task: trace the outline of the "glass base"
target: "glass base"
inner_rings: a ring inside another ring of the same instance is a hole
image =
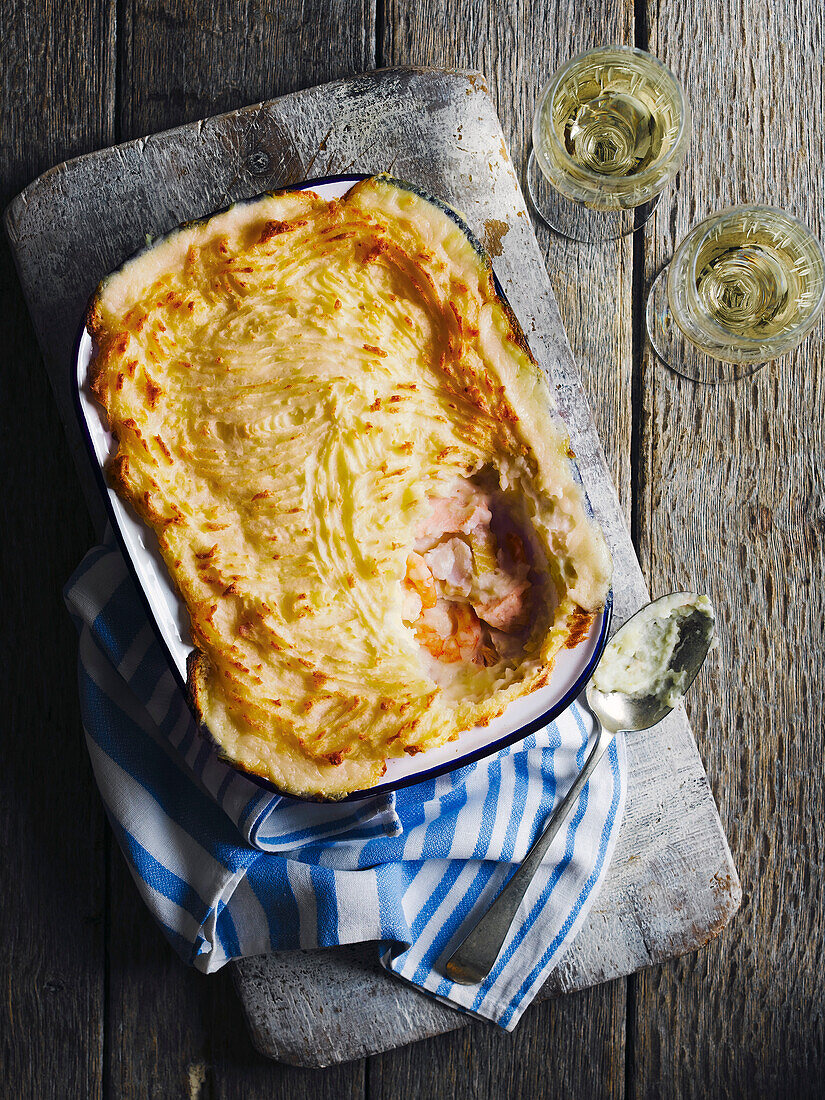
[[[646,312],[647,331],[652,346],[660,360],[672,371],[688,379],[705,384],[719,384],[733,382],[752,375],[761,369],[766,363],[733,363],[712,358],[689,341],[672,317],[667,291],[668,268],[664,267],[652,285],[647,301]]]
[[[526,171],[527,191],[533,208],[542,220],[556,233],[566,238],[586,243],[617,239],[630,235],[645,224],[658,204],[661,195],[656,196],[651,201],[633,209],[607,210],[592,209],[584,204],[566,198],[551,185],[543,174],[531,148]]]

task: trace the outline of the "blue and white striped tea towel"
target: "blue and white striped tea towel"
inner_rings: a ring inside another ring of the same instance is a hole
[[[119,549],[111,544],[91,550],[67,586],[65,598],[80,633],[79,687],[88,749],[110,822],[145,902],[184,961],[211,973],[233,958],[276,951],[375,940],[384,966],[428,993],[511,1030],[581,926],[605,876],[622,816],[626,766],[623,742],[616,742],[586,787],[573,818],[556,839],[519,912],[511,936],[490,977],[479,987],[454,986],[439,970],[481,906],[494,896],[583,762],[589,730],[587,715],[574,705],[554,723],[491,758],[387,796],[335,806],[311,805],[271,794],[221,762],[197,730],[156,638]]]

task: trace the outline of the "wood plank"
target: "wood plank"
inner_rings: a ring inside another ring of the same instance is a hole
[[[249,1026],[232,983],[230,967],[208,977],[184,966],[161,935],[145,907],[115,847],[113,862],[112,909],[120,926],[110,938],[112,969],[105,1095],[124,1100],[142,1100],[146,1097],[187,1097],[191,1100],[257,1100],[264,1095],[270,1100],[291,1100],[311,1092],[315,1100],[362,1100],[365,1084],[365,1061],[351,1062],[322,1072],[276,1063],[256,1051],[250,1041]],[[286,974],[287,989],[295,989],[295,970]]]
[[[374,65],[374,29],[371,5],[363,0],[349,0],[333,5],[316,0],[298,6],[281,0],[176,1],[124,5],[119,31],[120,81],[120,138],[152,133]],[[261,1095],[290,1097],[300,1090],[300,1071],[277,1067],[253,1051],[245,1030],[238,1025],[240,1014],[228,977],[217,980],[224,996],[213,995],[214,981],[182,967],[140,903],[119,851],[113,844],[111,915],[107,1082],[109,1094],[117,1097]],[[271,129],[263,142],[254,125],[237,131],[238,150],[245,174],[263,190],[274,173],[286,172],[285,182],[293,177],[297,166],[289,160],[291,145]],[[363,1095],[363,1066],[341,1067],[318,1091],[319,1098]],[[228,199],[214,193],[208,200],[222,206]]]
[[[559,1096],[611,1098],[624,1096],[624,1045],[625,1017],[624,982],[615,982],[609,987],[597,987],[533,1007],[510,1036],[479,1020],[466,1028],[369,1059],[369,1100],[394,1100],[400,1096],[476,1100],[505,1096],[543,1100]]]
[[[6,216],[29,302],[56,386],[69,410],[70,332],[57,318],[80,316],[86,297],[99,278],[144,238],[262,188],[262,180],[249,172],[244,152],[248,134],[277,135],[281,159],[273,163],[264,188],[315,172],[382,169],[392,154],[395,170],[465,209],[477,233],[487,238],[492,224],[502,248],[495,267],[517,315],[522,319],[538,361],[546,367],[569,426],[580,469],[614,557],[616,617],[620,622],[646,599],[646,591],[569,350],[539,250],[505,149],[498,121],[480,75],[390,70],[311,90],[77,160],[40,179],[12,204]],[[604,890],[579,936],[544,988],[554,993],[585,987],[696,947],[728,920],[738,901],[738,884],[687,720],[678,712],[654,732],[631,739],[628,809]],[[393,981],[386,979],[383,997],[350,1009],[346,1029],[357,1050],[364,1020],[380,1015],[398,999]],[[277,1058],[298,1050],[316,1061],[327,1056],[295,1027],[291,1033],[276,1029],[273,1024],[265,1050]],[[330,1003],[326,976],[335,965],[333,956],[298,993],[317,1011]],[[48,258],[57,228],[75,243],[72,261],[55,271]],[[243,991],[251,1010],[259,988],[251,981]],[[238,965],[241,988],[251,965]]]
[[[147,3],[132,1],[125,4],[119,39],[122,79],[120,91],[120,140],[149,134],[375,67],[375,13],[373,0],[307,0],[298,5],[290,0],[151,0]],[[255,147],[252,168],[262,175],[261,148]]]
[[[639,976],[636,998],[632,1094],[638,1097],[743,1096],[821,1097],[825,1054],[822,973],[825,883],[821,739],[825,685],[822,666],[825,577],[822,548],[825,453],[821,414],[824,383],[821,324],[803,347],[750,379],[727,387],[704,387],[676,378],[646,353],[642,366],[645,407],[642,442],[641,549],[646,570],[657,590],[694,585],[711,592],[721,623],[721,662],[692,692],[689,711],[746,889],[742,912],[731,931],[702,954]],[[821,236],[825,230],[825,152],[823,148],[823,6],[811,0],[785,4],[664,0],[649,7],[650,47],[685,81],[694,111],[695,134],[679,189],[645,237],[648,282],[695,221],[723,205],[764,200],[797,213]]]
[[[2,942],[0,1028],[3,1037],[2,1092],[14,1097],[100,1097],[103,1055],[104,958],[104,889],[103,814],[93,784],[81,732],[76,681],[76,637],[59,592],[87,546],[92,534],[5,238],[0,244],[0,314],[4,351],[2,376],[3,428],[0,438],[0,467],[3,471],[3,537],[0,541],[0,575],[3,579],[3,628],[0,649],[5,689],[3,736],[0,745],[0,857],[4,887],[0,918]],[[13,0],[4,5],[0,57],[3,91],[0,101],[0,203],[4,204],[33,177],[58,160],[96,148],[113,140],[114,64],[112,33],[114,2],[53,4],[42,0]],[[53,264],[62,263],[62,240],[54,239]]]
[[[512,1041],[475,1022],[464,1032],[431,1040],[414,1051],[400,1051],[369,1060],[370,1096],[491,1096],[493,1085],[516,1095],[553,1095],[562,1089],[571,1095],[624,1096],[624,1049],[625,982],[620,980],[527,1012]],[[388,0],[379,51],[382,63],[397,65],[424,61],[431,66],[474,68],[485,73],[520,184],[531,145],[531,121],[540,89],[553,71],[569,57],[571,41],[581,50],[604,41],[632,41],[633,0],[604,0],[586,5],[565,0],[549,5],[526,5],[515,18],[501,7],[478,0],[427,0],[411,7],[400,0]],[[534,214],[532,220],[559,310],[619,495],[629,519],[630,494],[633,246],[629,240],[588,247],[553,235]],[[456,1073],[456,1066],[472,1065],[472,1073]]]
[[[209,978],[185,966],[165,940],[145,906],[128,871],[117,843],[110,838],[109,934],[107,944],[109,972],[106,1035],[105,1095],[123,1100],[141,1100],[150,1096],[167,1097],[190,1096],[194,1100],[207,1096],[206,1085],[211,1083],[208,1011],[209,999]]]

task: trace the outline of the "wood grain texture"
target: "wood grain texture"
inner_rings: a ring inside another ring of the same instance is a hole
[[[179,958],[158,931],[129,874],[117,843],[111,838],[108,846],[109,868],[109,912],[107,944],[108,970],[104,1095],[122,1100],[141,1100],[145,1097],[200,1097],[197,1087],[211,1082],[208,980],[203,975],[182,966]]]
[[[821,1097],[825,1078],[825,986],[822,979],[825,924],[825,878],[822,781],[824,568],[823,328],[821,323],[799,350],[767,367],[753,379],[716,389],[681,381],[647,354],[642,364],[644,404],[639,532],[643,564],[657,590],[694,584],[709,591],[721,620],[720,663],[690,696],[689,710],[743,882],[744,902],[734,935],[724,936],[705,952],[639,976],[635,999],[632,1095],[639,1097]],[[735,0],[690,4],[664,0],[650,9],[650,48],[684,80],[694,109],[695,133],[680,187],[646,232],[647,284],[694,222],[725,204],[757,201],[781,206],[801,216],[821,238],[825,229],[825,167],[823,91],[823,6],[814,0],[755,5]]]
[[[0,323],[3,333],[0,451],[3,491],[3,534],[0,540],[3,616],[0,650],[4,682],[3,733],[0,743],[0,845],[3,887],[0,921],[3,950],[0,966],[0,1092],[6,1096],[52,1098],[101,1096],[104,1022],[104,932],[103,815],[82,741],[76,683],[76,639],[60,596],[62,586],[93,536],[5,239],[0,244]],[[0,56],[0,204],[4,205],[27,181],[57,161],[112,142],[114,96],[113,3],[12,2],[4,4]],[[54,242],[55,262],[60,263],[60,242]]]
[[[123,6],[119,43],[121,81],[119,89],[121,140],[148,134],[375,67],[375,0],[308,0],[299,4],[288,0],[126,0]]]
[[[366,1062],[353,1062],[322,1072],[278,1064],[254,1051],[250,1043],[248,1024],[231,981],[230,968],[208,977],[184,966],[159,932],[138,894],[116,846],[112,845],[111,905],[112,917],[108,946],[110,970],[104,1095],[122,1100],[142,1100],[146,1097],[185,1097],[189,1100],[289,1100],[311,1094],[314,1100],[363,1100]],[[288,973],[287,988],[294,992],[294,973]],[[287,1011],[291,996],[284,998],[280,1002]]]
[[[554,1097],[609,1098],[625,1096],[624,1047],[625,1002],[618,982],[609,989],[597,987],[533,1007],[510,1036],[488,1024],[476,1023],[466,1029],[389,1052],[368,1061],[369,1100],[394,1100],[398,1097],[467,1100],[505,1097],[547,1100]]]

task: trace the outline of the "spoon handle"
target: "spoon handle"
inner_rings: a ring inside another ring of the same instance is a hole
[[[523,861],[484,914],[452,954],[445,966],[446,975],[453,981],[460,984],[476,984],[482,981],[490,972],[503,945],[522,899],[547,850],[567,818],[588,778],[616,735],[606,730],[594,715],[595,742],[581,771],[565,796],[552,813],[543,830],[532,844]]]

